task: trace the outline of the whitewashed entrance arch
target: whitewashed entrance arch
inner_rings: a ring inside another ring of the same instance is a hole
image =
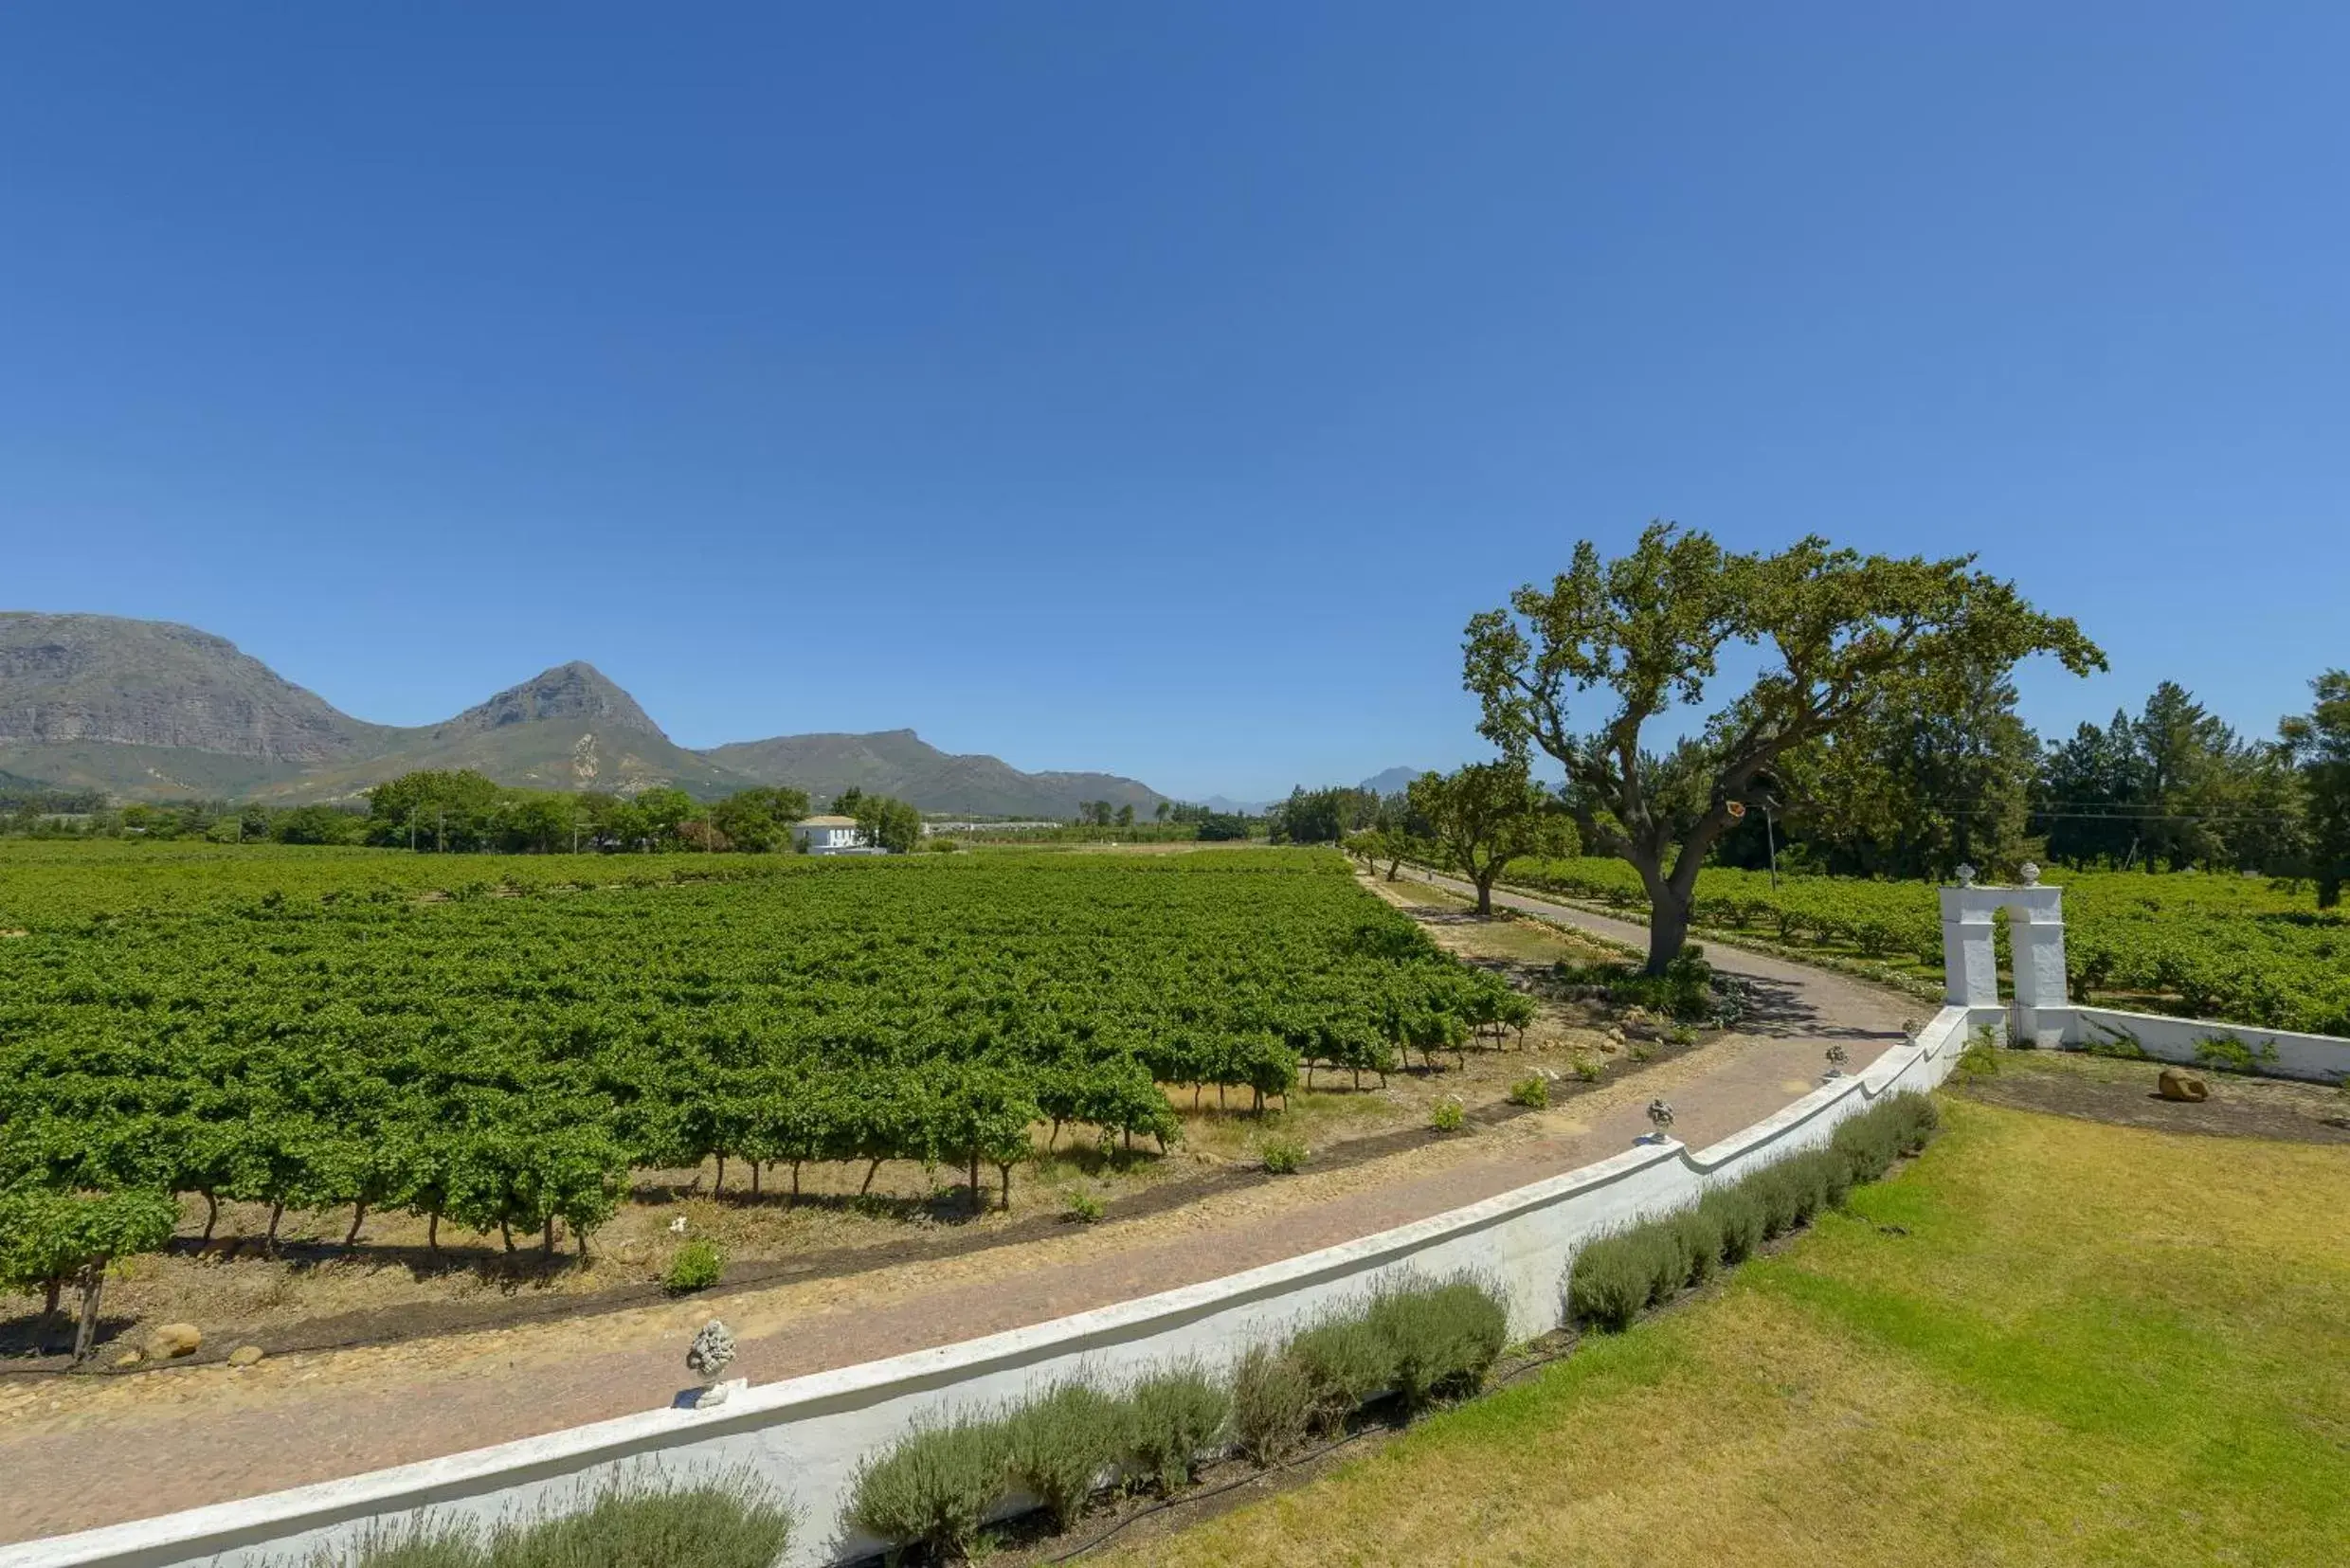
[[[2039,885],[2037,868],[2027,863],[2019,887],[1976,886],[1971,868],[1961,867],[1961,884],[1940,892],[1948,1002],[1972,1008],[1996,1008],[2000,1004],[1995,945],[1996,919],[2002,910],[2009,911],[2016,990],[2012,1043],[2055,1048],[2063,1041],[2071,1016],[2066,971],[2061,889]]]

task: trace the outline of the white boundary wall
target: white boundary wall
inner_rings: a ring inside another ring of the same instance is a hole
[[[2162,1061],[2201,1066],[2196,1043],[2210,1036],[2232,1037],[2256,1052],[2265,1046],[2274,1049],[2275,1060],[2259,1063],[2262,1074],[2338,1084],[2350,1076],[2350,1039],[2086,1006],[2068,1008],[2062,1036],[2067,1047],[2080,1048],[2124,1034],[2134,1037],[2149,1057]]]
[[[1567,1264],[1583,1242],[1637,1217],[1689,1204],[1706,1188],[1826,1142],[1835,1125],[1889,1093],[1938,1085],[1964,1047],[1971,1012],[1946,1006],[1915,1042],[1895,1046],[1857,1075],[1834,1079],[1777,1113],[1701,1151],[1658,1142],[1434,1217],[1245,1272],[985,1338],[750,1388],[713,1411],[662,1409],[354,1477],[0,1549],[0,1568],[154,1568],[216,1561],[228,1568],[298,1563],[313,1547],[348,1543],[370,1528],[422,1510],[487,1521],[570,1504],[587,1486],[652,1465],[678,1481],[748,1469],[792,1501],[802,1517],[787,1561],[798,1568],[859,1556],[879,1546],[844,1529],[840,1517],[856,1467],[920,1423],[1004,1403],[1079,1374],[1109,1383],[1181,1360],[1220,1366],[1385,1281],[1473,1271],[1506,1291],[1513,1338],[1532,1337],[1562,1323]]]

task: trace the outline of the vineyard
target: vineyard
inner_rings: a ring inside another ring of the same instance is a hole
[[[0,1189],[182,1195],[210,1215],[226,1199],[299,1211],[405,1212],[482,1233],[588,1235],[619,1203],[632,1171],[734,1160],[800,1171],[808,1163],[916,1162],[967,1171],[973,1205],[1033,1152],[1038,1130],[1085,1129],[1105,1143],[1175,1136],[1166,1085],[1234,1088],[1257,1104],[1287,1092],[1308,1064],[1370,1074],[1530,1013],[1527,998],[1443,955],[1409,919],[1361,892],[1333,853],[1274,851],[1153,857],[1002,854],[846,862],[786,857],[669,859],[642,872],[615,859],[71,847],[0,856]]]
[[[2069,980],[2076,1000],[2109,1000],[2146,1010],[2311,1033],[2350,1036],[2350,918],[2318,912],[2310,894],[2281,892],[2263,880],[2220,874],[2087,873],[2048,876],[2064,887]],[[1870,958],[1914,964],[1924,973],[1939,976],[1943,963],[1937,890],[1925,883],[1782,876],[1774,891],[1767,873],[1708,867],[1699,874],[1695,923],[1727,930],[1759,930],[1784,942],[1849,949]],[[1635,871],[1619,859],[1587,857],[1512,863],[1506,881],[1627,910],[1644,909],[1646,899]]]

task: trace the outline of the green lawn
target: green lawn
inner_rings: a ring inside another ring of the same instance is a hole
[[[1917,1164],[1703,1299],[1618,1337],[1598,1339],[1530,1381],[1441,1416],[1317,1483],[1131,1553],[1153,1563],[2173,1563],[2320,1564],[2350,1561],[2350,1155],[2339,1148],[2193,1137],[2107,1126],[1946,1100],[1948,1130]]]

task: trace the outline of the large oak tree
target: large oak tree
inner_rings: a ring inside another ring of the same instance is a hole
[[[1971,555],[1937,560],[1864,555],[1810,536],[1775,554],[1727,552],[1707,533],[1654,522],[1631,552],[1610,562],[1587,540],[1547,588],[1529,584],[1467,625],[1463,684],[1483,701],[1481,731],[1507,750],[1534,744],[1565,768],[1564,797],[1590,852],[1621,856],[1639,872],[1652,906],[1648,969],[1660,972],[1685,944],[1698,872],[1709,849],[1765,788],[1781,758],[1903,708],[1944,712],[1972,686],[2034,654],[2052,654],[2075,674],[2105,667],[2103,655],[2071,620],[2039,614],[2008,584],[1975,569]],[[1761,668],[1744,693],[1700,714],[1724,660],[1759,654]],[[1695,719],[1666,750],[1648,726]]]

